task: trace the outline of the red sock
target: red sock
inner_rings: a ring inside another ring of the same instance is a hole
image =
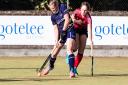
[[[81,61],[83,57],[83,54],[78,53],[75,58],[74,68],[75,66],[77,68]]]

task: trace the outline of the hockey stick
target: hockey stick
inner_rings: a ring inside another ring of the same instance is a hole
[[[91,46],[91,76],[95,75],[94,74],[94,61],[93,50],[93,46]]]

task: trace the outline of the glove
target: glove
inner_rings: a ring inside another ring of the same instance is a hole
[[[60,43],[63,43],[64,45],[65,41],[65,40],[67,36],[67,32],[66,31],[62,31],[62,32],[60,36]]]

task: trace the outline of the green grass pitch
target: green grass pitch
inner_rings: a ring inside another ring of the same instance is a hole
[[[75,78],[71,79],[69,77],[69,71],[68,66],[65,62],[65,58],[61,57],[58,57],[56,62],[55,65],[55,69],[52,71],[51,71],[49,75],[41,77],[37,77],[36,68],[39,68],[44,60],[44,58],[42,57],[0,57],[0,85],[127,85],[128,83],[128,58],[122,57],[124,58],[118,58],[120,57],[114,58],[95,58],[94,61],[94,75],[92,78],[91,73],[91,58],[87,57],[84,58],[79,66],[78,70],[79,74],[80,75]]]

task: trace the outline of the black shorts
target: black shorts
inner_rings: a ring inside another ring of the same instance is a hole
[[[88,38],[88,33],[87,28],[83,28],[79,29],[76,29],[76,33],[80,35],[86,35]]]

